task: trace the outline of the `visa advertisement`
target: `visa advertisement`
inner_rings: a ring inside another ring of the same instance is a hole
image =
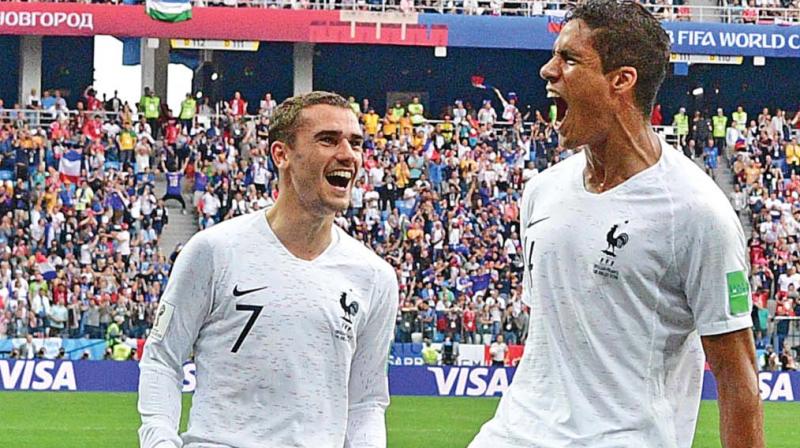
[[[137,392],[139,369],[136,361],[123,361],[22,360],[0,359],[0,391],[117,392]],[[457,366],[389,366],[389,387],[391,395],[490,397],[500,397],[513,381],[516,369],[512,367]],[[800,401],[800,372],[759,372],[759,387],[761,398],[766,401]],[[183,366],[183,392],[193,392],[196,387],[196,367],[194,363],[188,363]],[[716,383],[712,374],[706,370],[702,392],[702,399],[713,400],[717,398]]]

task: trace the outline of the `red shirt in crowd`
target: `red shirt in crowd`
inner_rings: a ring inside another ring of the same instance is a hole
[[[84,125],[82,129],[83,133],[92,140],[96,140],[101,137],[102,127],[102,123],[98,120],[87,120]]]
[[[472,332],[476,330],[476,316],[474,311],[470,309],[466,309],[463,314],[463,326],[464,330],[468,332]]]
[[[661,113],[661,105],[659,104],[660,105],[655,105],[651,114],[651,125],[656,126],[661,126],[663,123],[663,117]]]
[[[179,131],[175,121],[170,119],[166,128],[165,138],[168,145],[174,145],[177,140]]]
[[[236,116],[243,116],[246,112],[247,103],[243,99],[239,98],[235,98],[229,101],[229,105],[231,113]]]
[[[92,95],[86,95],[86,99],[87,109],[89,111],[101,110],[103,107],[102,102]]]
[[[766,308],[769,295],[767,291],[762,290],[760,291],[753,292],[752,297],[754,305],[760,308]]]

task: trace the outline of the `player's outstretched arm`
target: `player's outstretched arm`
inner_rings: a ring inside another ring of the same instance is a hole
[[[194,236],[186,245],[177,258],[157,312],[153,327],[146,343],[140,366],[138,411],[141,415],[142,424],[139,430],[140,448],[180,448],[183,442],[177,433],[181,412],[181,394],[183,379],[183,363],[188,360],[192,347],[213,303],[212,276],[214,271],[211,246],[201,233]]]
[[[703,348],[717,382],[721,442],[724,448],[764,448],[763,411],[759,392],[754,344],[751,330],[748,328],[729,333],[702,337]]]
[[[387,266],[378,273],[367,321],[357,334],[357,347],[351,365],[349,385],[348,419],[345,448],[384,448],[386,444],[385,411],[389,404],[387,366],[390,343],[394,334],[395,318],[398,302],[398,285],[394,272]]]

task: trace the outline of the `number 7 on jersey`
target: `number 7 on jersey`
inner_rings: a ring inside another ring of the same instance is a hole
[[[232,353],[237,353],[240,347],[247,336],[264,307],[260,305],[254,305],[236,304],[236,311],[246,311],[252,313],[232,349]]]

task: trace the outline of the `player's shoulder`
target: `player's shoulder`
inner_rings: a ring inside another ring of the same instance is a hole
[[[552,189],[560,189],[567,188],[571,179],[573,179],[575,171],[582,171],[586,163],[585,154],[581,151],[554,165],[542,171],[534,176],[526,182],[523,192],[523,197],[530,197],[543,190],[548,191]]]
[[[669,148],[665,162],[665,183],[669,189],[676,223],[675,229],[687,238],[688,244],[692,244],[691,240],[699,234],[710,234],[720,237],[737,238],[742,231],[739,219],[725,194],[712,178],[705,173],[699,166],[680,152]]]
[[[665,147],[664,162],[665,176],[668,186],[672,193],[673,201],[678,211],[703,215],[726,214],[732,209],[725,194],[712,178],[708,175],[693,161],[672,147]]]
[[[223,221],[196,233],[190,240],[197,240],[201,242],[209,244],[212,248],[217,247],[225,247],[230,246],[238,239],[248,239],[252,238],[250,230],[257,226],[259,219],[263,219],[263,210],[246,214]]]
[[[377,278],[384,280],[395,277],[394,269],[390,264],[365,245],[360,241],[347,234],[344,230],[335,225],[333,225],[340,238],[340,247],[337,255],[348,263],[353,264],[360,265],[371,270]]]

